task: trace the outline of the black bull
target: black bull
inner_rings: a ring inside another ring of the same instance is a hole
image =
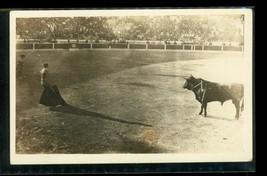
[[[201,111],[198,113],[201,115],[204,108],[204,115],[206,118],[207,114],[207,105],[209,102],[218,101],[223,105],[224,102],[228,100],[232,100],[233,104],[234,104],[236,109],[236,113],[235,117],[237,120],[240,116],[244,108],[244,86],[241,84],[234,83],[229,86],[227,85],[221,85],[217,83],[207,81],[200,78],[195,78],[191,75],[190,77],[186,78],[185,77],[186,81],[183,87],[184,88],[193,91],[197,100],[201,103]]]

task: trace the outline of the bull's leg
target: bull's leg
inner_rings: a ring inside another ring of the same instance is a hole
[[[207,103],[204,103],[204,115],[206,118],[207,114]]]
[[[201,105],[201,109],[199,113],[199,115],[201,115],[203,111],[204,106],[203,102]]]

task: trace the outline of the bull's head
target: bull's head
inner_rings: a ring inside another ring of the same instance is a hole
[[[193,88],[195,84],[196,79],[195,79],[191,74],[190,77],[184,77],[185,81],[186,80],[183,86],[184,89],[193,90]]]

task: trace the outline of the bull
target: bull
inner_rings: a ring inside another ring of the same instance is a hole
[[[195,95],[196,100],[201,103],[201,109],[199,113],[200,116],[203,112],[204,109],[204,115],[206,118],[207,114],[207,104],[210,102],[216,101],[220,101],[222,106],[225,101],[232,100],[233,105],[234,104],[236,109],[236,113],[235,118],[239,120],[241,113],[244,109],[244,88],[243,84],[239,84],[235,83],[228,85],[222,85],[218,83],[211,82],[200,78],[196,78],[191,75],[190,77],[184,77],[186,80],[183,86],[184,89],[187,89],[193,91]]]

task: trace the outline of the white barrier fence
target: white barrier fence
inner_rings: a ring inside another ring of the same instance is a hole
[[[140,44],[120,43],[116,44],[110,43],[79,43],[64,43],[66,44],[60,43],[61,44],[55,43],[28,43],[26,44],[17,44],[16,47],[18,49],[30,49],[34,50],[39,49],[39,50],[44,49],[65,49],[69,50],[90,49],[132,49],[153,50],[153,49],[162,50],[179,50],[200,51],[237,51],[241,52],[245,51],[243,46],[226,46],[220,45],[222,46],[206,45],[188,45],[166,44]]]

